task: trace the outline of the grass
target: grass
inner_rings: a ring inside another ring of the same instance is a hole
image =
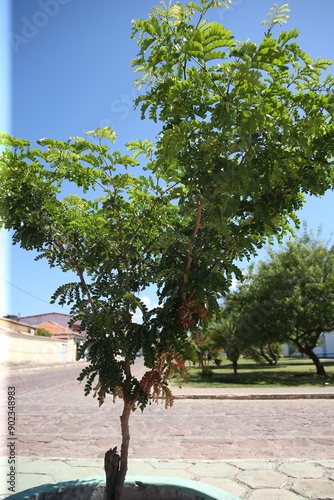
[[[216,365],[207,365],[212,371],[210,377],[203,377],[200,368],[196,367],[190,367],[189,385],[199,387],[243,387],[247,386],[258,387],[285,387],[322,386],[327,385],[334,386],[334,360],[322,360],[327,376],[320,376],[316,374],[315,366],[312,361],[303,359],[297,359],[285,358],[280,360],[277,366],[263,365],[258,365],[251,360],[245,359],[240,360],[238,364],[238,376],[235,378],[232,365],[226,358],[218,368]]]

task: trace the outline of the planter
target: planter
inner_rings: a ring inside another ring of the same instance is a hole
[[[172,478],[141,476],[128,476],[126,480],[123,500],[240,500],[238,497],[215,487],[187,479]],[[103,500],[105,485],[105,479],[101,477],[75,480],[55,483],[51,483],[31,488],[15,494],[7,498],[11,500]]]

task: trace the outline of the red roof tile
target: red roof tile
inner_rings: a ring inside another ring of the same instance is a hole
[[[72,338],[79,339],[84,339],[85,337],[84,335],[80,334],[77,332],[58,324],[57,323],[48,321],[37,325],[37,327],[46,329],[47,330],[51,333],[54,338],[57,338],[65,340],[72,339]]]

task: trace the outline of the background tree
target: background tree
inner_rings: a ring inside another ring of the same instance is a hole
[[[224,350],[228,360],[230,360],[232,364],[235,378],[237,377],[238,361],[243,352],[244,345],[241,340],[241,339],[237,337],[236,332],[235,325],[232,319],[225,319],[221,321],[212,322],[208,327],[208,335],[216,349],[222,349]]]
[[[272,365],[276,365],[282,353],[281,345],[277,343],[267,343],[263,337],[263,335],[256,337],[254,331],[252,335],[244,335],[240,327],[240,312],[237,301],[232,301],[237,310],[233,310],[230,302],[228,307],[223,307],[220,316],[209,323],[205,330],[209,341],[215,349],[223,349],[228,359],[232,362],[235,374],[237,374],[237,364],[239,359],[242,355],[255,361],[260,364],[266,362]],[[229,300],[229,294],[226,299]]]
[[[239,292],[231,294],[229,302],[238,319],[237,328],[240,336],[247,338],[261,339],[268,342],[276,341],[292,343],[298,348],[299,352],[310,357],[316,366],[317,374],[325,375],[325,370],[320,360],[313,350],[321,344],[320,337],[322,333],[334,331],[334,250],[320,240],[305,232],[303,235],[287,243],[286,247],[276,252],[269,250],[269,259],[259,263],[256,272],[251,270],[244,284],[240,286]]]
[[[263,359],[271,365],[277,365],[279,359],[282,355],[283,351],[282,347],[280,343],[276,342],[277,343],[270,343],[260,347],[258,351],[258,356],[255,355],[254,358],[256,360],[260,363],[263,362]]]
[[[38,327],[37,329],[36,327],[35,335],[39,336],[48,337],[52,337],[52,333],[48,330],[44,328],[40,327]]]
[[[211,338],[208,334],[206,329],[194,329],[191,333],[190,341],[193,348],[194,354],[202,371],[202,376],[206,376],[212,373],[211,369],[207,367],[207,363],[218,358],[218,354],[217,349],[214,343]]]
[[[89,365],[79,378],[86,379],[85,393],[94,390],[101,405],[107,393],[123,399],[121,462],[114,497],[120,499],[126,471],[129,440],[129,416],[134,407],[144,408],[149,400],[164,392],[167,405],[173,402],[167,383],[172,372],[184,370],[182,355],[188,341],[188,331],[202,325],[218,307],[218,299],[229,289],[232,273],[240,273],[234,262],[236,258],[252,256],[270,237],[279,239],[291,229],[290,221],[303,203],[303,193],[322,195],[333,185],[333,78],[323,75],[331,62],[311,59],[296,43],[297,30],[282,31],[277,38],[273,37],[273,27],[286,20],[286,8],[274,10],[261,43],[235,41],[231,32],[219,23],[204,20],[209,10],[229,3],[215,0],[155,6],[148,18],[133,21],[133,38],[138,42],[139,54],[132,64],[142,75],[139,82],[145,90],[137,100],[143,115],[162,124],[155,146],[146,141],[128,143],[132,156],[112,152],[102,139],[113,142],[115,134],[108,129],[99,129],[93,133],[98,143],[82,138],[73,138],[66,142],[44,139],[32,150],[28,142],[6,136],[2,142],[7,148],[1,158],[0,211],[3,226],[14,231],[14,241],[27,250],[34,249],[52,265],[77,273],[78,282],[65,285],[56,292],[54,299],[71,304],[74,320],[80,320],[88,335],[82,352],[88,352]],[[139,298],[140,292],[152,283],[157,284],[159,307],[149,312]],[[144,349],[144,358],[147,371],[141,381],[132,375],[131,366],[140,347]],[[147,176],[135,176],[127,171],[137,165],[140,152],[144,155]],[[143,324],[132,323],[132,313],[138,306],[143,312]],[[65,190],[73,189],[72,195],[63,197]]]

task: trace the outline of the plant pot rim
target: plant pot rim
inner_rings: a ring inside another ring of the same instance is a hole
[[[237,496],[211,485],[192,480],[174,477],[145,476],[133,475],[127,475],[125,484],[134,486],[137,481],[148,485],[175,487],[184,492],[195,495],[200,495],[199,500],[241,500]],[[58,482],[44,484],[15,493],[5,498],[4,500],[29,500],[39,498],[36,495],[61,489],[74,488],[81,488],[87,486],[96,486],[105,484],[105,476],[94,477]]]

